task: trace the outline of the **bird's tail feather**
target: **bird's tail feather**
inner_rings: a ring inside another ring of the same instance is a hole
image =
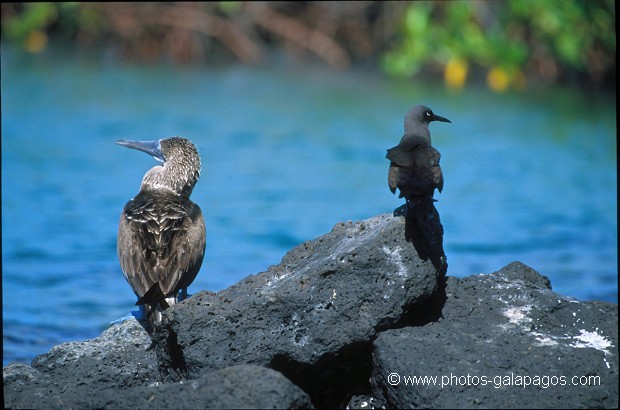
[[[174,297],[167,298],[161,289],[159,283],[155,283],[143,296],[138,299],[135,305],[144,305],[147,311],[146,314],[147,319],[152,323],[156,323],[161,321],[161,312],[168,308],[176,303],[176,301]]]
[[[444,232],[439,215],[434,205],[434,201],[432,196],[428,196],[408,200],[404,210],[397,209],[405,216],[405,236],[407,241],[412,243],[418,253],[419,257],[423,260],[431,259],[431,261],[441,276],[445,276],[447,269],[447,259],[443,247],[443,236]]]

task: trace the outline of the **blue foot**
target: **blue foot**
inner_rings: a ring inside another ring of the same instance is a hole
[[[139,305],[139,310],[137,311],[131,311],[130,314],[138,320],[146,320],[147,318],[147,313],[144,305]]]
[[[110,322],[110,325],[124,322],[125,321],[134,318],[137,320],[146,320],[147,315],[145,309],[143,305],[140,305],[138,311],[132,311],[120,318]]]
[[[177,302],[180,302],[190,297],[191,295],[187,293],[187,288],[185,288],[180,290],[178,295],[177,298]]]

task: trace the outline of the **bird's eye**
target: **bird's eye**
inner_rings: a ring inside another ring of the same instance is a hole
[[[425,112],[425,116],[429,118],[432,116],[432,112],[429,110],[428,110]]]

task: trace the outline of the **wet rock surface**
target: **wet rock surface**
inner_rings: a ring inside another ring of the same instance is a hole
[[[338,223],[330,233],[290,250],[281,263],[217,293],[202,291],[166,311],[150,337],[134,319],[112,326],[94,340],[61,344],[33,360],[32,365],[14,362],[3,368],[5,408],[280,408],[333,407],[367,408],[394,407],[618,407],[617,304],[579,301],[553,293],[548,280],[524,264],[514,263],[493,274],[444,279],[429,259],[421,260],[411,239],[406,237],[405,218],[384,214],[359,222]],[[523,387],[507,386],[456,386],[462,379],[453,379],[451,387],[404,386],[406,375],[451,376],[468,376],[523,376],[600,376],[600,386]],[[392,372],[401,376],[399,385],[389,378]]]

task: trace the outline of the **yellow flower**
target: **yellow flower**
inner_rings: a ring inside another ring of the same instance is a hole
[[[26,39],[25,44],[25,49],[30,52],[37,53],[43,50],[46,46],[48,41],[48,37],[43,31],[36,30],[29,33]]]
[[[502,92],[506,90],[510,84],[510,77],[508,72],[504,69],[500,67],[492,67],[489,71],[487,75],[487,85],[494,91],[498,92]]]
[[[466,79],[468,71],[468,67],[466,62],[456,58],[452,58],[446,65],[444,69],[444,79],[445,83],[449,88],[454,89],[460,89],[464,86]]]

